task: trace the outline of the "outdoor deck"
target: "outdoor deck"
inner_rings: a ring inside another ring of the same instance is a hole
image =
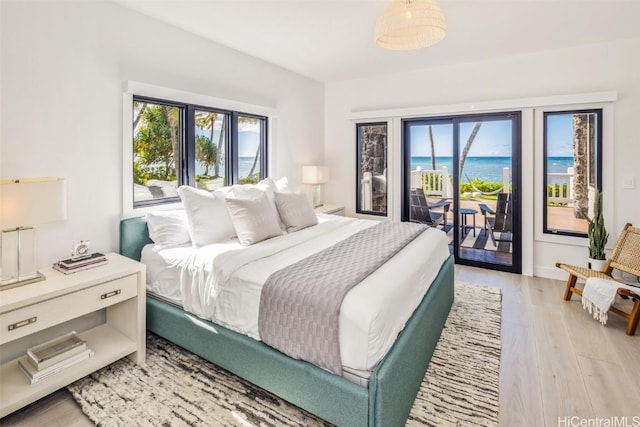
[[[586,233],[588,225],[587,220],[574,218],[572,207],[563,207],[549,206],[547,219],[549,228],[569,230]],[[476,215],[476,228],[483,228],[483,219],[480,213],[479,204],[484,203],[495,211],[496,205],[496,201],[483,198],[476,199],[460,199],[460,207],[473,209],[479,211]],[[447,220],[449,224],[453,224],[453,219],[454,213],[452,208],[448,213]],[[431,201],[436,201],[440,199],[428,199]]]
[[[511,244],[507,242],[499,242],[495,247],[489,237],[488,231],[484,229],[484,219],[480,211],[479,204],[483,203],[495,210],[497,201],[486,198],[478,198],[474,199],[460,199],[460,208],[475,209],[477,213],[467,218],[467,227],[459,233],[462,243],[460,250],[460,257],[465,259],[502,265],[512,265],[512,251]],[[574,218],[572,207],[561,207],[549,206],[548,211],[548,227],[587,233],[587,221]],[[447,215],[447,232],[451,242],[453,239],[453,221],[456,209],[451,208]],[[473,236],[473,217],[475,217],[475,236]],[[435,202],[441,199],[430,199]]]

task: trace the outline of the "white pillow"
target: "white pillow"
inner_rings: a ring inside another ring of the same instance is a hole
[[[234,189],[227,194],[226,201],[239,242],[243,245],[247,246],[275,236],[281,235],[282,231],[277,221],[275,212],[272,209],[266,194],[262,191],[255,188],[246,188],[241,191]]]
[[[286,230],[286,226],[281,219],[275,202],[275,194],[278,190],[276,184],[272,178],[266,178],[257,184],[256,183],[255,187],[265,192],[269,201],[270,205],[274,212],[277,219],[279,225],[282,230]]]
[[[202,190],[187,186],[180,186],[177,191],[185,207],[189,225],[191,239],[194,246],[199,247],[214,243],[225,241],[235,237],[235,232],[234,227],[224,199],[225,195],[225,191],[217,190],[212,193]]]
[[[290,191],[288,180],[286,176],[274,181],[276,188],[277,193],[278,192],[290,192],[291,190]]]
[[[165,247],[175,246],[190,243],[191,239],[189,232],[189,226],[187,216],[185,210],[175,210],[171,211],[155,211],[147,213],[146,217],[149,230],[149,236],[154,242],[157,245]]]
[[[288,232],[296,231],[314,225],[318,224],[318,218],[314,210],[305,193],[299,192],[295,193],[275,192],[275,199],[276,205],[282,220],[287,227]]]

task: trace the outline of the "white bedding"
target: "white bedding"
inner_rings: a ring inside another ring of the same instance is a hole
[[[141,259],[147,266],[148,289],[172,301],[181,304],[187,311],[259,340],[258,311],[261,289],[269,275],[278,270],[325,248],[365,228],[375,225],[377,221],[363,220],[321,214],[318,225],[270,239],[248,247],[242,247],[236,240],[197,248],[189,246],[161,249],[149,244],[143,250]],[[372,369],[390,348],[449,255],[446,235],[441,230],[429,229],[349,292],[342,305],[339,322],[340,345],[343,368],[365,378]]]

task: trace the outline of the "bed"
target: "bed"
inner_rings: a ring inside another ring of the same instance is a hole
[[[182,347],[328,421],[339,426],[397,426],[404,425],[453,301],[453,259],[449,256],[438,268],[428,290],[385,356],[371,368],[363,382],[357,379],[334,375],[307,362],[291,358],[244,333],[240,333],[184,310],[173,301],[149,294],[147,300],[147,328],[154,333]],[[120,253],[133,259],[140,260],[144,247],[151,243],[145,218],[131,218],[120,221]]]

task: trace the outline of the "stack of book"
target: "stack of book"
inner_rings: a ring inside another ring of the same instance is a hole
[[[105,255],[98,252],[96,252],[86,256],[78,258],[72,258],[61,260],[54,264],[53,268],[65,274],[69,274],[106,264],[108,261]]]
[[[63,336],[39,345],[28,350],[26,355],[17,360],[20,368],[29,380],[31,384],[45,379],[94,355],[93,351],[87,347],[86,342],[79,337],[74,331]]]

